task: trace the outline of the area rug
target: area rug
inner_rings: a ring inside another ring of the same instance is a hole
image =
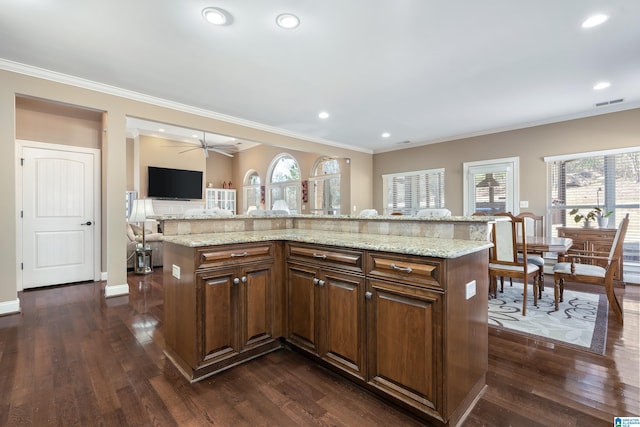
[[[604,354],[606,348],[608,309],[608,302],[605,295],[579,292],[564,289],[564,301],[559,304],[559,311],[554,311],[553,285],[547,285],[536,308],[533,304],[532,285],[528,286],[526,317],[521,315],[522,308],[523,288],[522,283],[514,282],[512,286],[505,282],[504,293],[498,292],[497,298],[489,299],[489,325],[525,334],[543,338],[545,340],[589,351],[600,354]]]

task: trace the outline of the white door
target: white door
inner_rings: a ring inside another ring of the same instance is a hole
[[[22,252],[23,288],[28,288],[83,281],[94,280],[94,229],[95,225],[94,210],[94,155],[89,153],[54,149],[23,147],[22,155],[23,161],[22,173],[23,195],[22,207],[23,243]]]
[[[484,213],[490,215],[500,212],[510,212],[514,215],[518,214],[519,184],[518,180],[519,172],[519,158],[508,158],[474,162],[467,162],[463,164],[464,176],[464,207],[465,215],[470,215],[476,212]]]

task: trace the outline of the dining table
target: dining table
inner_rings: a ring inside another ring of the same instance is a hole
[[[572,238],[560,237],[534,236],[526,236],[527,254],[539,254],[544,257],[544,252],[556,253],[559,259],[562,254],[567,253],[573,244]],[[541,278],[539,290],[540,294],[544,289],[544,275],[541,275]],[[518,236],[517,243],[518,249],[522,250],[521,238]]]
[[[571,238],[559,237],[533,236],[526,236],[527,253],[537,253],[550,252],[560,254],[566,253],[573,245],[573,241]],[[518,249],[522,248],[521,238],[518,241]]]

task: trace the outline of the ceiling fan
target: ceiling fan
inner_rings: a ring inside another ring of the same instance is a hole
[[[234,157],[232,153],[238,152],[236,145],[228,144],[215,144],[207,143],[206,138],[206,133],[203,132],[203,138],[199,139],[200,147],[189,148],[189,149],[180,152],[180,154],[194,150],[198,149],[202,149],[204,154],[205,158],[209,158],[209,151],[217,152],[218,153],[232,158]]]

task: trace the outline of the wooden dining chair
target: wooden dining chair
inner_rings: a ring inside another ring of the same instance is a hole
[[[611,249],[609,253],[589,250],[576,250],[572,249],[562,258],[570,260],[557,263],[554,267],[554,294],[556,301],[556,311],[558,307],[558,300],[563,302],[564,279],[585,283],[604,286],[610,307],[619,323],[623,325],[623,315],[621,305],[614,291],[614,277],[619,265],[619,261],[623,254],[623,244],[629,222],[629,213],[625,216],[619,225]],[[607,261],[604,267],[590,263],[594,261]]]
[[[503,213],[499,215],[506,218],[496,220],[492,225],[492,242],[494,246],[491,252],[489,265],[490,287],[493,296],[497,298],[497,286],[498,278],[501,278],[501,292],[503,291],[502,278],[518,279],[522,281],[524,290],[523,299],[522,315],[526,316],[527,288],[529,279],[533,279],[533,289],[534,305],[537,306],[538,292],[538,267],[526,261],[527,250],[526,237],[524,230],[524,220],[507,213]],[[519,257],[518,243],[517,241],[519,234],[522,238],[521,251],[524,257]]]
[[[524,229],[527,237],[535,236],[540,237],[545,237],[544,216],[538,215],[531,212],[522,212],[516,216],[524,220]],[[529,250],[527,254],[527,258],[529,262],[538,266],[539,268],[539,273],[538,280],[539,284],[538,288],[540,298],[542,292],[544,289],[544,266],[545,264],[543,252],[534,252]]]

